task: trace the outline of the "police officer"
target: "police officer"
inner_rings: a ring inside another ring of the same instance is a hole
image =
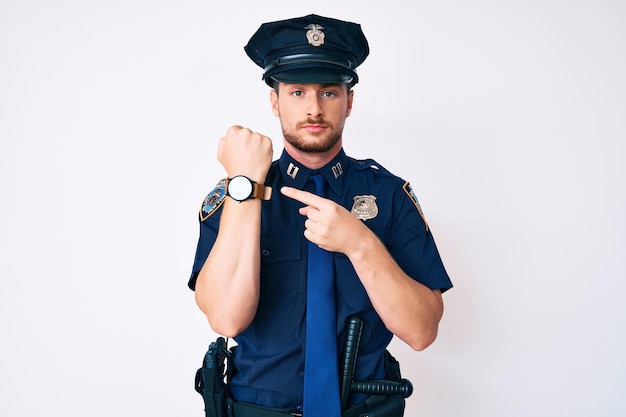
[[[359,160],[348,157],[343,148],[343,126],[352,109],[358,67],[369,54],[369,46],[359,24],[314,15],[262,24],[244,48],[249,57],[263,69],[263,79],[270,87],[270,105],[282,125],[284,150],[278,160],[272,161],[272,141],[264,135],[240,126],[231,126],[218,144],[218,159],[228,175],[204,199],[200,212],[200,235],[189,285],[214,331],[237,341],[234,361],[237,371],[228,388],[238,410],[277,410],[278,415],[299,415],[305,402],[306,347],[315,340],[306,341],[306,316],[324,308],[321,304],[307,305],[307,278],[311,274],[308,263],[311,243],[330,253],[334,277],[332,305],[337,346],[344,340],[346,319],[357,314],[364,322],[354,378],[358,380],[385,379],[385,351],[394,334],[416,350],[423,350],[435,340],[443,309],[442,293],[452,286],[410,183],[394,175],[373,160]],[[323,177],[324,197],[318,195],[310,179],[315,175]],[[368,395],[351,395],[348,410],[364,404]],[[327,364],[318,368],[338,368],[338,358],[328,358]],[[316,412],[305,408],[304,417],[314,416]]]

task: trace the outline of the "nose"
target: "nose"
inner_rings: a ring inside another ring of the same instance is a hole
[[[323,109],[322,105],[320,101],[321,98],[317,94],[309,96],[307,111],[307,116],[315,118],[321,117],[323,114]]]

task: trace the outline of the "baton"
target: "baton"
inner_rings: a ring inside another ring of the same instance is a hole
[[[407,398],[413,393],[413,387],[410,381],[406,379],[402,379],[401,381],[381,380],[371,380],[355,381],[351,383],[351,390],[357,392],[372,395],[395,395],[399,394],[406,398]]]
[[[363,321],[360,317],[355,315],[350,317],[347,327],[346,338],[346,343],[344,351],[342,363],[343,367],[342,371],[341,392],[341,409],[344,410],[348,407],[349,394],[352,389],[354,373],[358,349],[360,342],[361,334],[363,325]]]

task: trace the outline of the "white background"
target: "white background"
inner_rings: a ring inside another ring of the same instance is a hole
[[[217,140],[231,124],[242,124],[273,137],[277,156],[282,149],[279,125],[269,109],[268,88],[260,81],[261,70],[245,57],[242,47],[262,22],[316,13],[361,23],[370,42],[371,55],[359,70],[361,79],[344,136],[347,153],[357,158],[372,157],[413,184],[456,288],[445,294],[446,310],[437,342],[423,352],[413,352],[399,341],[391,346],[416,390],[408,401],[407,416],[568,416],[614,416],[626,414],[626,372],[623,299],[625,271],[626,5],[618,1],[597,0],[455,1],[316,1],[305,7],[291,0],[237,2],[118,0],[0,0],[0,416],[202,416],[202,399],[193,389],[193,377],[212,335],[187,286],[197,238],[197,213],[202,199],[224,173],[215,158]]]

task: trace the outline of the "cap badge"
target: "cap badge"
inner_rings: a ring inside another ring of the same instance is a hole
[[[355,196],[353,206],[351,211],[358,219],[362,220],[366,220],[375,218],[378,214],[378,209],[377,205],[375,201],[377,197],[370,195],[364,195],[360,196]]]
[[[324,43],[325,34],[320,29],[324,29],[321,25],[315,24],[311,24],[305,27],[305,29],[308,29],[306,36],[310,45],[317,47],[323,45]]]

